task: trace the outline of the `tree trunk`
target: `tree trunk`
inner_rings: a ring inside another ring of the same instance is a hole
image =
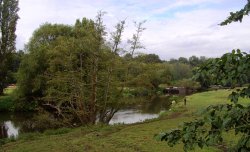
[[[2,83],[0,83],[0,95],[3,95],[4,94],[3,90],[4,92],[4,87]]]
[[[8,132],[7,134],[8,129],[6,128],[4,124],[0,124],[0,139],[3,138],[9,137],[8,136]]]
[[[99,119],[100,123],[107,124],[109,124],[110,121],[113,117],[116,112],[118,112],[119,108],[112,108],[108,111],[101,111],[104,112],[100,114],[100,118]]]
[[[107,106],[108,99],[110,86],[111,78],[112,70],[112,66],[109,70],[108,68],[108,76],[107,80],[108,78],[106,85],[104,96],[104,104],[100,111],[100,117],[99,119],[101,123],[105,122],[104,120],[106,116]]]
[[[97,94],[97,80],[98,64],[98,59],[95,55],[94,60],[93,70],[92,79],[92,91],[90,106],[90,122],[91,124],[95,124],[96,118],[96,110]]]

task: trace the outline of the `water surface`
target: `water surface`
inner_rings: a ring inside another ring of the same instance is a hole
[[[152,98],[133,98],[127,100],[135,100],[139,102],[136,102],[141,104],[134,104],[129,106],[125,106],[118,111],[111,120],[110,123],[111,124],[121,123],[128,124],[145,121],[145,120],[149,119],[156,118],[158,117],[160,112],[169,109],[171,104],[168,97],[156,97]],[[18,112],[20,113],[0,113],[0,138],[13,137],[17,137],[19,133],[26,132],[30,132],[35,130],[30,130],[25,127],[24,126],[25,123],[32,118],[33,114],[31,113],[24,113]],[[143,100],[143,102],[140,101]]]
[[[110,124],[114,124],[119,123],[129,124],[139,122],[146,121],[144,120],[150,119],[157,118],[161,112],[169,109],[171,105],[171,102],[169,101],[169,97],[164,97],[154,97],[151,99],[146,99],[144,98],[140,100],[146,100],[146,101],[136,105],[121,109],[114,115],[110,122]]]

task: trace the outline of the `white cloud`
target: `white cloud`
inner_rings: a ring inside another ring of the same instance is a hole
[[[17,32],[17,48],[22,48],[23,44],[27,43],[33,31],[43,23],[48,22],[55,23],[74,24],[75,20],[83,17],[94,18],[98,10],[103,10],[109,13],[105,17],[105,22],[109,32],[111,32],[116,22],[121,19],[127,18],[127,24],[123,39],[125,41],[132,36],[134,29],[132,21],[147,19],[146,26],[147,30],[143,33],[142,40],[146,48],[145,50],[139,50],[148,53],[156,53],[163,59],[176,58],[182,56],[187,57],[193,55],[202,56],[219,56],[226,52],[235,48],[250,49],[250,43],[247,41],[250,34],[249,28],[250,19],[246,17],[243,23],[235,23],[231,25],[223,27],[219,27],[217,24],[225,18],[231,10],[236,10],[243,6],[238,5],[234,7],[234,6],[227,5],[234,0],[192,0],[188,1],[184,0],[177,0],[173,1],[167,0],[128,0],[124,1],[110,0],[73,0],[69,1],[51,0],[20,0],[20,10],[19,15],[21,18],[18,23]],[[227,9],[222,9],[209,7],[205,4],[211,4],[212,6],[225,5]],[[190,6],[200,6],[186,11],[184,7],[188,7]],[[239,0],[244,4],[245,0]],[[170,12],[171,16],[167,16]]]
[[[213,57],[222,55],[224,53],[232,50],[238,48],[242,49],[246,51],[250,49],[250,45],[247,41],[250,31],[246,29],[248,28],[250,23],[250,19],[245,19],[243,23],[235,23],[228,26],[222,27],[218,26],[218,23],[223,20],[228,13],[222,10],[214,10],[210,9],[206,10],[197,10],[186,13],[177,14],[175,19],[168,21],[160,23],[151,23],[149,30],[145,32],[145,43],[148,44],[148,50],[160,55],[163,59],[175,57],[196,55],[199,56],[208,56]],[[157,25],[161,25],[160,27]]]

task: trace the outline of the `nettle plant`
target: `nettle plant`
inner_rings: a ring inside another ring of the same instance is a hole
[[[181,129],[177,129],[162,133],[157,136],[162,141],[166,141],[169,146],[173,146],[181,142],[184,144],[184,151],[192,150],[196,147],[202,148],[205,146],[217,146],[224,145],[224,149],[228,151],[232,151],[245,152],[250,151],[250,105],[243,105],[238,102],[240,98],[250,98],[250,87],[249,83],[250,75],[250,56],[248,53],[242,52],[239,50],[234,50],[230,53],[225,54],[220,58],[210,60],[201,66],[196,70],[198,76],[203,74],[203,73],[211,75],[215,84],[229,85],[234,88],[232,92],[229,96],[231,103],[218,105],[212,105],[206,108],[203,112],[202,117],[191,122],[185,122]],[[229,18],[220,24],[222,25],[226,25],[232,22],[238,21],[242,21],[243,15],[248,15],[250,8],[250,2],[249,0],[245,7],[241,10],[235,13],[231,13]],[[223,134],[228,132],[233,133],[237,136],[234,142],[229,145],[225,145],[224,137]],[[245,87],[236,87],[245,83]]]

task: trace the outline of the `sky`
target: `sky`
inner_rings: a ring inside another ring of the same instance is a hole
[[[234,49],[240,49],[249,53],[250,47],[249,39],[250,33],[249,27],[250,23],[250,17],[245,17],[242,23],[235,23],[221,27],[218,24],[228,17],[229,13],[243,8],[248,0],[19,0],[19,5],[20,9],[19,14],[20,18],[18,21],[16,35],[17,33],[17,49],[23,49],[25,44],[27,44],[34,31],[41,25],[45,23],[54,23],[74,25],[75,21],[84,17],[94,19],[98,11],[102,10],[106,12],[104,19],[108,34],[114,30],[114,25],[121,20],[126,19],[126,24],[122,39],[124,41],[120,47],[128,49],[127,39],[130,39],[135,31],[134,21],[140,22],[146,20],[144,26],[146,29],[141,36],[141,42],[145,48],[137,51],[138,53],[154,53],[160,56],[161,59],[168,60],[172,58],[189,57],[193,55],[211,57],[218,57],[225,53],[229,52]]]

